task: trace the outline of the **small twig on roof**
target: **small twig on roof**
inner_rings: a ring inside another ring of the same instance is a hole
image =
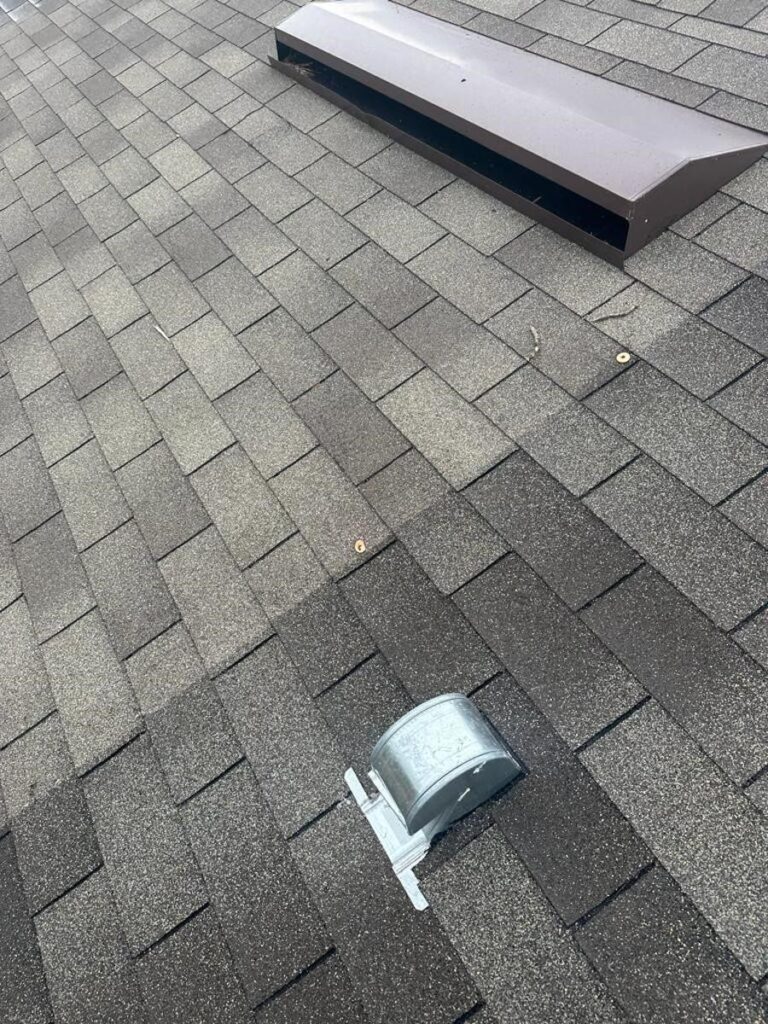
[[[627,310],[604,314],[601,316],[592,318],[592,322],[595,323],[614,318],[620,318],[628,315],[635,311],[639,306],[634,305],[627,309]]]
[[[539,353],[540,347],[540,339],[539,334],[537,330],[533,325],[529,325],[529,328],[533,336],[534,340],[534,346],[532,354],[530,357],[531,359]]]

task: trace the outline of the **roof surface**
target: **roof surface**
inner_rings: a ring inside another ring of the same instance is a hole
[[[0,1002],[4,1024],[384,1024],[614,1024],[754,1024],[763,1019],[768,956],[768,560],[767,556],[768,161],[756,165],[617,270],[401,148],[266,66],[273,26],[294,8],[285,1],[0,1],[0,775]],[[768,5],[765,0],[419,1],[417,7],[553,58],[758,129],[768,130]],[[430,910],[414,912],[342,781],[346,766],[364,773],[374,739],[412,704],[447,690],[472,694],[527,768],[524,779],[446,834],[419,869]]]

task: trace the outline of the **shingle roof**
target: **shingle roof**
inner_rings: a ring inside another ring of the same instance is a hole
[[[284,0],[0,0],[0,1007],[8,1024],[172,1024],[476,1024],[578,1022],[753,1024],[764,1018],[768,955],[768,619],[766,368],[768,349],[768,160],[761,161],[627,262],[620,271],[399,146],[269,67],[273,26],[295,8]],[[768,130],[768,2],[752,0],[416,0],[415,8],[591,72],[758,129]],[[346,766],[365,772],[377,736],[414,703],[449,690],[471,694],[526,767],[514,787],[451,829],[417,870],[431,909],[415,912],[342,781]]]

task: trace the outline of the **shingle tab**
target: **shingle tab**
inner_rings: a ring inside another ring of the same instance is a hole
[[[145,1019],[143,1009],[106,871],[102,869],[96,872],[42,913],[36,921],[36,926],[53,1003],[57,1014],[63,1019],[77,1021],[105,1019],[116,1024],[144,1023]]]
[[[269,378],[287,400],[291,401],[328,376],[335,368],[334,362],[323,350],[283,308],[277,308],[261,319],[241,335],[240,340]]]
[[[765,573],[768,569],[768,555],[722,516],[718,510],[712,509],[668,473],[643,457],[636,461],[589,496],[585,501],[591,509],[722,628],[732,628],[763,602]]]
[[[455,488],[461,488],[485,472],[514,449],[513,444],[479,411],[468,403],[429,370],[423,370],[380,401],[379,406],[385,414]]]
[[[39,324],[33,323],[5,341],[2,346],[2,351],[18,396],[22,399],[57,376],[63,370],[55,352]]]
[[[125,374],[120,374],[84,398],[82,405],[106,459],[113,470],[139,455],[161,438],[157,429]]]
[[[0,718],[0,748],[6,745],[54,710],[54,705],[42,658],[40,654],[25,600],[21,598],[0,613],[0,660],[4,667],[1,684],[3,714]]]
[[[499,670],[499,663],[449,599],[445,598],[399,545],[395,545],[349,577],[343,585],[344,593],[413,698],[423,700],[451,690],[467,692],[494,675]]]
[[[76,774],[58,713],[53,713],[24,733],[0,752],[0,783],[8,816],[12,823],[27,807],[44,798],[63,782]]]
[[[579,746],[632,707],[644,694],[637,681],[611,653],[526,565],[517,555],[511,554],[461,590],[455,598],[457,604],[569,745]]]
[[[565,489],[524,453],[516,453],[468,489],[466,495],[475,507],[506,540],[571,608],[577,609],[616,583],[622,577],[640,564],[639,557]]]
[[[338,578],[359,564],[365,554],[369,557],[388,542],[391,535],[386,527],[357,491],[348,478],[322,449],[317,449],[286,470],[274,480],[273,487],[276,495],[331,575]],[[357,552],[355,544],[358,539],[364,540],[365,552]]]
[[[272,311],[277,305],[276,301],[253,277],[238,259],[232,257],[224,263],[208,272],[196,282],[196,286],[231,331],[239,333]],[[247,346],[246,339],[240,339]]]
[[[502,832],[529,869],[566,925],[572,925],[637,874],[651,859],[651,854],[621,814],[553,730],[546,718],[538,711],[508,675],[493,680],[476,695],[477,704],[525,765],[527,774],[493,804],[492,814]]]
[[[130,518],[130,511],[102,454],[98,443],[93,439],[50,468],[50,474],[77,547],[82,551],[125,522]]]
[[[490,1010],[501,1020],[521,1019],[534,1024],[547,1024],[553,1019],[574,1022],[581,1019],[617,1024],[626,1019],[569,935],[565,933],[546,900],[525,871],[523,865],[494,828],[478,838],[426,881],[424,888],[437,915],[478,984]]]
[[[191,479],[195,489],[239,567],[245,568],[295,532],[295,528],[270,489],[241,448],[235,445],[196,471]]]
[[[159,427],[168,446],[184,473],[192,472],[234,442],[234,437],[191,374],[187,372],[147,399],[146,406]]]
[[[156,321],[167,334],[172,335],[192,323],[209,310],[208,306],[199,293],[174,263],[169,264],[137,284],[137,290]]]
[[[345,791],[343,779],[344,768],[334,741],[279,640],[273,639],[235,666],[217,681],[217,688],[236,733],[281,830],[286,835],[292,834],[342,797]]]
[[[369,243],[335,266],[331,272],[333,278],[337,281],[386,327],[391,328],[427,303],[435,294],[432,288],[376,245]]]
[[[330,941],[270,813],[260,793],[250,768],[242,763],[189,802],[182,814],[224,932],[232,951],[234,963],[251,1005],[259,1004],[286,984],[330,948]]]
[[[88,581],[63,514],[58,514],[16,544],[15,553],[19,573],[38,639],[43,642],[87,612],[94,604]]]
[[[185,627],[181,624],[176,624],[129,658],[125,664],[137,699],[145,716],[158,712],[167,704],[184,693],[194,685],[207,679],[205,669]]]
[[[173,339],[174,346],[209,398],[213,400],[235,387],[256,372],[257,368],[250,356],[229,330],[214,313],[209,313],[176,334]]]
[[[26,398],[24,402],[24,410],[28,416],[45,462],[49,466],[68,455],[92,436],[90,427],[64,373]]]
[[[367,241],[367,237],[353,227],[344,219],[318,199],[313,200],[287,216],[280,223],[280,227],[288,237],[322,268],[327,269],[352,253]]]
[[[343,959],[371,1024],[403,1019],[412,1024],[454,1020],[474,1005],[478,998],[471,979],[431,914],[416,914],[390,871],[389,864],[359,810],[345,804],[333,810],[291,844],[300,868],[315,898]],[[355,918],[348,914],[349,892],[355,892]],[[399,978],[396,987],[390,984],[392,977]]]
[[[135,955],[169,931],[205,903],[205,890],[155,756],[146,737],[140,737],[86,778],[86,793],[109,878],[120,912],[129,947]]]
[[[663,869],[655,868],[575,933],[578,944],[605,979],[612,994],[632,1014],[640,1019],[653,1019],[665,1024],[687,1019],[727,1020],[736,1024],[751,1024],[765,1012],[763,999],[749,981],[738,963]]]
[[[387,191],[383,190],[353,210],[347,217],[351,222],[396,259],[403,263],[411,259],[439,239],[446,232],[427,217]]]
[[[260,281],[307,331],[312,331],[344,309],[353,300],[339,286],[335,280],[300,250],[294,253],[261,275]]]
[[[702,314],[704,318],[764,355],[768,355],[768,346],[762,326],[768,314],[768,282],[757,278],[750,278],[712,305]]]
[[[235,662],[267,637],[270,632],[269,624],[216,530],[210,527],[169,554],[161,563],[162,572],[209,673],[214,675]]]
[[[256,1024],[290,1024],[315,1014],[319,1020],[333,1019],[334,1024],[367,1024],[359,998],[353,990],[346,970],[339,956],[334,955],[316,966],[287,989],[257,1010]]]
[[[0,904],[3,908],[3,920],[0,932],[0,962],[14,969],[4,969],[0,974],[0,996],[7,1020],[27,1024],[47,1024],[51,1017],[44,973],[36,940],[34,927],[29,917],[15,855],[12,838],[6,837],[0,843]]]
[[[135,522],[129,522],[100,541],[83,554],[83,561],[117,655],[122,660],[150,641],[179,618],[179,613],[147,546]]]
[[[172,1024],[180,1020],[193,1024],[247,1024],[249,1018],[244,996],[237,983],[230,954],[213,910],[206,909],[142,958],[136,973],[150,1019],[158,1024]]]
[[[713,398],[710,405],[758,439],[764,444],[768,444],[768,367],[764,361],[753,370],[743,376]]]
[[[654,702],[650,702],[581,754],[584,763],[682,888],[754,978],[761,978],[768,960],[768,933],[765,901],[760,898],[768,856],[768,826],[740,790],[722,776],[705,755]]]
[[[59,510],[59,502],[46,467],[34,438],[29,438],[0,457],[0,512],[11,540],[15,541],[40,525]]]
[[[395,334],[416,355],[466,399],[470,402],[521,366],[523,361],[511,348],[439,297],[396,327]]]

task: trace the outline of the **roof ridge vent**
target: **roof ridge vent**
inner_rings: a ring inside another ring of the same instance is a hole
[[[275,29],[277,56],[271,64],[418,152],[617,265],[756,161],[768,146],[768,139],[756,132],[643,93],[384,0],[333,0],[303,5]]]

